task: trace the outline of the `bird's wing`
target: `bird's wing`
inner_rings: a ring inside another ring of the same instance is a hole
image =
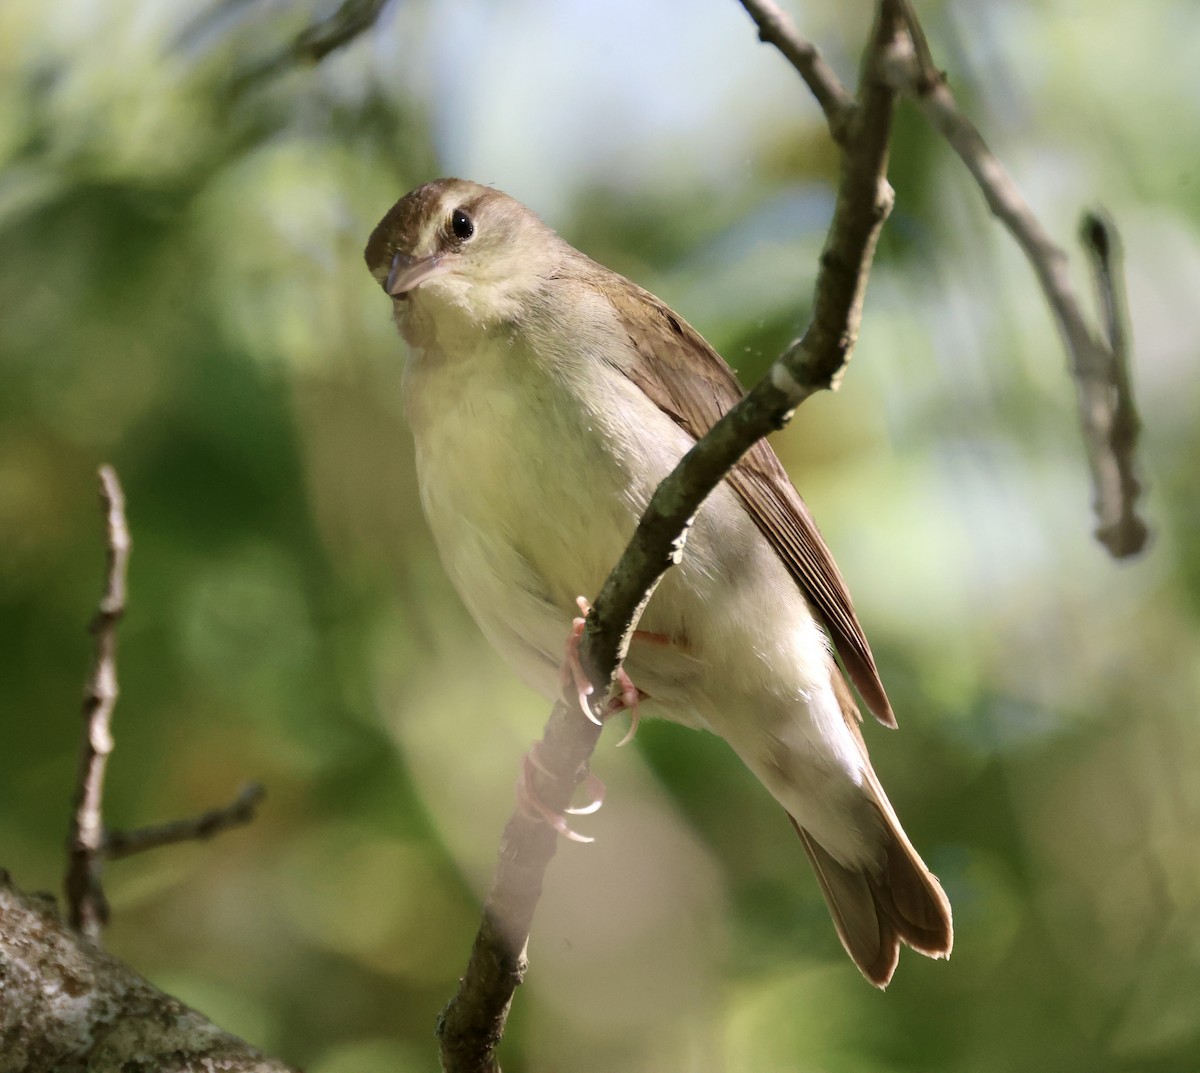
[[[828,631],[848,675],[868,708],[882,724],[895,727],[896,722],[868,643],[854,611],[849,592],[809,510],[793,486],[776,454],[765,440],[758,441],[726,477],[761,530],[786,565]],[[699,333],[654,296],[619,275],[601,269],[595,282],[606,294],[627,330],[630,344],[622,371],[696,440],[745,394],[731,369]],[[636,308],[650,313],[631,321],[631,312]]]

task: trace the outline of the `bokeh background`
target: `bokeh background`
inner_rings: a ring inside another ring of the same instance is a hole
[[[251,777],[270,788],[263,815],[250,829],[111,866],[111,949],[231,1030],[315,1073],[433,1070],[433,1022],[463,967],[521,756],[547,714],[490,653],[446,582],[419,511],[400,394],[403,353],[360,251],[374,223],[402,192],[442,173],[495,183],[536,208],[576,245],[662,295],[752,380],[803,325],[837,165],[814,102],[734,1],[396,0],[370,32],[323,62],[261,73],[267,61],[330,4],[206,0],[5,0],[0,6],[0,861],[26,889],[58,889],[91,617],[104,569],[95,468],[113,462],[126,486],[134,545],[107,813],[116,827],[155,822],[225,802]],[[841,393],[813,399],[775,444],[816,513],[849,581],[900,719],[901,731],[866,730],[883,782],[956,907],[956,954],[946,965],[907,955],[886,995],[867,987],[843,955],[788,822],[718,740],[665,725],[644,725],[633,748],[597,752],[610,802],[584,825],[595,846],[564,845],[551,869],[503,1057],[507,1071],[1087,1071],[1200,1069],[1200,386],[1200,9],[1187,0],[1096,8],[1078,0],[919,4],[952,84],[1059,240],[1071,244],[1080,210],[1102,203],[1124,231],[1153,547],[1135,562],[1114,564],[1091,538],[1090,494],[1064,356],[1027,268],[957,163],[907,108],[899,113],[892,174],[899,198],[873,274],[860,346]],[[792,12],[845,78],[853,79],[870,5],[813,0]]]

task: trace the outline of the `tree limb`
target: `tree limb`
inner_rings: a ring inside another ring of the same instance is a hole
[[[0,1053],[0,1073],[60,1073],[67,1070],[154,1070],[158,1073],[196,1073],[217,1069],[228,1073],[294,1073],[289,1066],[268,1057],[209,1022],[202,1015],[155,988],[123,963],[65,924],[48,897],[24,895],[0,869]]]

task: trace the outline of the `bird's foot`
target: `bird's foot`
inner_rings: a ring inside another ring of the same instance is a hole
[[[620,748],[634,739],[639,722],[639,702],[645,696],[636,686],[623,667],[619,667],[616,674],[617,691],[604,703],[598,718],[590,699],[594,689],[583,668],[579,656],[579,646],[591,604],[580,595],[576,602],[583,616],[573,619],[571,632],[568,638],[562,672],[563,689],[573,686],[582,711],[588,719],[597,725],[602,725],[607,718],[623,710],[629,710],[631,715],[630,728],[618,744]],[[657,642],[664,639],[637,631],[634,637]]]
[[[590,771],[585,780],[590,799],[587,805],[567,808],[561,813],[547,806],[538,795],[534,784],[533,771],[538,771],[550,778],[555,777],[539,760],[541,741],[535,743],[523,758],[521,775],[516,785],[516,796],[518,809],[529,818],[546,823],[566,839],[581,843],[592,843],[594,838],[582,835],[571,829],[564,815],[588,815],[598,811],[602,805],[605,793],[604,783]]]

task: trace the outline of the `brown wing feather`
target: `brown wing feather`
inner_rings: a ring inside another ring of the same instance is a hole
[[[766,441],[756,443],[727,477],[755,521],[782,559],[828,631],[847,672],[863,700],[880,722],[894,727],[896,722],[868,643],[855,614],[849,592],[807,506],[796,491],[777,456]],[[625,279],[598,266],[594,282],[606,293],[629,332],[628,364],[621,370],[695,439],[703,435],[744,393],[732,370],[699,333],[654,296]],[[632,310],[649,310],[652,315],[631,320]]]

